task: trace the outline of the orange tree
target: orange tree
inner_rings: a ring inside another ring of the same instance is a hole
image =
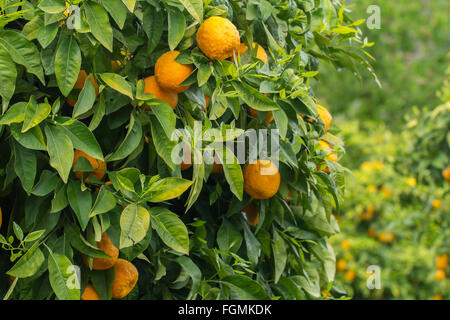
[[[95,1],[29,0],[8,8],[2,4],[0,31],[0,72],[2,111],[0,122],[0,204],[3,214],[0,241],[0,291],[6,298],[23,299],[139,299],[272,299],[302,299],[343,294],[334,290],[335,256],[326,238],[340,230],[331,212],[339,210],[343,180],[342,168],[337,161],[336,152],[343,150],[342,142],[327,130],[332,117],[322,107],[319,112],[309,84],[311,78],[318,77],[318,63],[324,59],[352,70],[357,63],[369,67],[358,27],[363,21],[352,22],[342,6],[328,0],[215,1],[185,0],[146,1],[124,0]],[[230,150],[249,129],[270,129],[268,140],[275,140],[279,146],[279,163],[265,159],[249,165],[249,154],[256,151],[256,144],[249,144],[241,160]],[[181,163],[173,158],[177,145],[185,152]],[[216,143],[227,141],[225,149]]]

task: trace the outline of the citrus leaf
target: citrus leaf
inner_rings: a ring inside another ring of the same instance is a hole
[[[115,90],[129,97],[133,100],[133,95],[132,88],[129,82],[125,80],[125,78],[117,74],[113,73],[104,73],[100,74],[101,79],[110,87]]]
[[[3,111],[5,111],[8,104],[10,100],[14,93],[17,74],[16,67],[7,50],[0,46],[0,83],[3,83],[0,87],[0,96],[2,97]]]
[[[67,183],[68,177],[70,173],[74,158],[73,145],[69,137],[65,133],[63,129],[57,126],[51,125],[45,126],[45,132],[47,139],[47,148],[50,158],[49,164],[58,171],[59,174],[64,183]]]
[[[77,41],[73,37],[69,37],[62,40],[57,49],[55,57],[55,74],[58,86],[62,94],[67,97],[70,92],[73,88],[78,78],[80,72],[82,59],[80,50]]]
[[[269,98],[259,92],[259,91],[244,83],[243,82],[233,81],[232,84],[236,91],[241,94],[240,98],[253,109],[261,111],[265,111],[278,110],[279,106],[273,101]]]
[[[74,266],[69,259],[65,256],[57,253],[53,253],[50,248],[48,248],[49,252],[48,261],[49,281],[54,292],[59,300],[80,300],[80,285],[76,270]]]
[[[242,275],[230,275],[232,276],[227,276],[222,279],[221,282],[239,295],[241,300],[268,300],[270,299],[263,287],[263,286],[256,281],[246,276]]]
[[[6,272],[8,275],[19,278],[26,278],[34,275],[39,269],[44,262],[45,258],[42,252],[39,248],[40,243],[36,241],[32,246],[18,261],[10,270]]]
[[[100,4],[92,1],[85,1],[84,3],[87,22],[90,26],[91,32],[98,41],[107,49],[111,52],[113,51],[113,31],[109,21],[109,17],[107,13]]]
[[[178,8],[174,7],[169,7],[168,22],[168,42],[170,50],[174,50],[183,38],[186,26],[185,16]]]
[[[144,207],[133,204],[129,204],[123,211],[120,218],[120,227],[121,231],[120,238],[120,249],[124,248],[129,247],[135,244],[144,239],[149,228],[150,222],[150,216],[148,211]]]
[[[105,186],[102,186],[98,194],[95,202],[93,206],[89,215],[89,217],[92,217],[96,215],[105,213],[113,209],[116,205],[116,199],[112,193],[105,188]]]
[[[34,96],[31,96],[29,101],[25,108],[24,120],[21,132],[24,133],[36,126],[40,123],[47,118],[51,111],[51,106],[47,103],[41,103],[38,105]]]
[[[132,113],[130,117],[130,122],[128,126],[128,130],[126,135],[124,139],[116,150],[112,155],[107,156],[107,161],[115,161],[123,159],[129,155],[138,147],[139,143],[142,138],[142,126],[140,120],[136,120]]]
[[[144,190],[144,195],[147,201],[152,202],[162,202],[168,200],[174,199],[182,194],[192,185],[192,181],[180,178],[174,177],[168,177],[151,184],[149,188]]]

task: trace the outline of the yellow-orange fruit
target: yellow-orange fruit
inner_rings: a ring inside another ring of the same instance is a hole
[[[269,111],[264,118],[264,121],[267,123],[269,123],[273,121],[274,117],[272,111]],[[252,108],[249,108],[249,111],[252,117],[257,118],[259,118],[257,111]]]
[[[446,275],[445,271],[441,269],[440,269],[436,271],[435,276],[436,280],[440,281],[444,279],[445,279]]]
[[[391,243],[395,238],[395,234],[391,232],[386,231],[382,231],[384,232],[381,232],[378,238],[380,242],[389,243]]]
[[[373,238],[374,236],[375,238],[376,232],[374,228],[373,228],[369,228],[367,232],[369,237]]]
[[[244,188],[247,193],[248,194],[255,199],[266,199],[270,198],[275,195],[278,191],[280,184],[280,175],[278,169],[272,161],[268,160],[258,160],[254,163],[250,163],[243,169],[244,184]]]
[[[74,89],[82,89],[84,88],[84,84],[86,80],[87,76],[87,74],[85,70],[80,70],[77,80],[73,88]],[[96,96],[98,96],[99,92],[99,88],[92,74],[90,74],[88,79],[92,84],[94,87]],[[67,97],[66,101],[70,106],[74,107],[75,103],[76,105],[76,100]]]
[[[345,260],[341,259],[339,259],[336,264],[336,269],[337,271],[341,271],[341,272],[345,270],[346,270],[346,264]]]
[[[244,207],[242,210],[246,215],[247,219],[252,225],[256,226],[258,222],[259,218],[259,213],[257,209],[257,207],[252,201],[251,203]]]
[[[212,16],[204,21],[199,28],[196,35],[197,44],[200,50],[209,58],[215,60],[223,60],[232,56],[234,51],[238,52],[240,44],[239,32],[232,22],[225,18],[217,16]]]
[[[183,92],[189,88],[189,86],[180,86],[181,83],[187,79],[192,72],[193,68],[191,64],[182,64],[174,60],[181,53],[178,51],[169,51],[160,56],[157,61],[155,65],[155,74],[156,80],[161,87],[167,90],[172,90],[179,93]]]
[[[74,150],[74,157],[73,164],[72,168],[74,168],[77,161],[80,156],[86,158],[89,162],[94,171],[90,172],[88,176],[84,181],[90,183],[89,178],[91,176],[95,176],[98,180],[102,180],[105,174],[105,172],[107,168],[106,163],[97,159],[95,159],[82,151],[78,150]],[[75,171],[76,178],[80,180],[82,179],[83,173],[82,171]]]
[[[442,171],[442,175],[447,182],[450,182],[450,166],[447,167],[447,168]]]
[[[355,271],[353,270],[348,270],[344,275],[344,279],[350,282],[354,280],[356,276]]]
[[[128,295],[132,291],[136,284],[138,280],[138,271],[132,263],[127,261],[123,259],[118,259],[115,265],[114,264],[115,278],[111,288],[112,294],[112,298],[120,299]]]
[[[369,205],[363,213],[361,214],[360,219],[364,221],[368,221],[372,220],[374,211],[374,207],[373,205]]]
[[[448,256],[448,255],[444,253],[445,254],[440,255],[436,257],[436,267],[439,269],[445,269],[447,268],[449,263]]]
[[[253,47],[254,49],[257,45],[257,50],[256,57],[265,63],[268,62],[268,57],[266,52],[264,48],[260,45],[254,42],[253,43]],[[238,52],[241,57],[248,49],[248,46],[244,43],[240,43]],[[231,56],[231,59],[234,64],[235,60],[233,56]]]
[[[436,210],[436,209],[440,208],[441,204],[441,200],[439,199],[434,199],[432,202],[432,209]]]
[[[83,301],[84,300],[101,300],[101,299],[98,294],[94,288],[91,284],[87,284],[83,293],[81,297]]]
[[[144,89],[144,93],[149,94],[153,94],[155,99],[159,99],[164,101],[169,104],[172,108],[173,109],[175,108],[178,102],[178,93],[175,91],[171,90],[167,90],[161,87],[160,86],[156,80],[155,76],[149,76],[144,79],[145,86]],[[150,106],[145,109],[150,110]]]
[[[118,248],[114,246],[114,245],[109,237],[105,231],[102,235],[101,240],[97,243],[97,247],[111,257],[107,258],[93,258],[93,262],[92,267],[93,270],[105,270],[110,268],[117,262],[118,258],[119,252]],[[82,255],[83,260],[86,265],[89,266],[88,260],[86,256]]]
[[[337,153],[335,152],[333,147],[327,142],[323,140],[319,140],[320,146],[320,150],[325,150],[327,153],[327,157],[326,155],[325,160],[336,162],[338,160]],[[324,164],[326,163],[322,163],[319,167],[320,170],[326,173],[328,173],[330,172],[329,167]]]
[[[433,300],[442,300],[443,299],[442,295],[438,294],[434,294],[436,295],[433,295]]]
[[[343,240],[341,243],[341,247],[344,251],[345,250],[349,249],[351,245],[350,246],[350,241],[346,240]]]
[[[317,105],[317,106],[319,117],[324,122],[324,126],[325,132],[327,131],[332,121],[332,117],[328,110],[324,107],[320,105]]]

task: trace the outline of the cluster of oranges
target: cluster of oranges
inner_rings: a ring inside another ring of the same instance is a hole
[[[445,254],[440,255],[436,257],[436,266],[437,270],[435,276],[436,280],[441,281],[446,278],[446,268],[447,270],[449,264],[448,255],[444,253]]]
[[[347,265],[345,260],[341,258],[337,260],[336,265],[336,270],[339,272],[345,272],[344,275],[344,279],[349,282],[352,282],[356,277],[356,273],[353,269],[349,269],[348,270]],[[351,244],[349,240],[343,240],[341,243],[341,248],[344,250],[349,250],[351,246]],[[349,254],[348,251],[347,254]]]
[[[126,260],[118,258],[119,254],[119,250],[114,245],[106,232],[103,232],[100,242],[97,242],[97,247],[111,257],[107,258],[93,258],[92,265],[92,270],[105,270],[114,267],[115,277],[111,287],[112,298],[120,299],[128,295],[135,286],[138,280],[138,271],[132,263]],[[85,289],[82,295],[82,300],[101,300],[97,292],[92,284],[88,284]],[[83,255],[83,261],[89,268],[89,261],[87,257]]]

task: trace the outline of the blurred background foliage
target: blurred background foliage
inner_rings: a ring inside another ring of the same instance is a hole
[[[450,255],[450,183],[444,180],[442,172],[450,163],[450,84],[448,18],[450,2],[443,0],[427,1],[389,0],[359,0],[352,3],[351,10],[358,16],[369,16],[366,11],[369,5],[379,5],[381,12],[381,29],[370,30],[365,23],[359,27],[375,45],[367,49],[376,60],[373,65],[382,87],[380,89],[370,73],[361,71],[362,84],[355,83],[352,73],[346,71],[332,73],[333,64],[323,64],[321,85],[315,87],[323,105],[329,108],[335,120],[332,130],[339,131],[345,142],[346,155],[341,159],[347,168],[345,206],[338,217],[342,233],[331,239],[337,255],[337,282],[346,289],[348,295],[358,299],[450,299],[450,269],[445,262],[442,268],[442,257]],[[371,265],[378,265],[381,271],[381,288],[377,290],[368,290],[366,269]],[[347,6],[353,2],[346,1]]]

